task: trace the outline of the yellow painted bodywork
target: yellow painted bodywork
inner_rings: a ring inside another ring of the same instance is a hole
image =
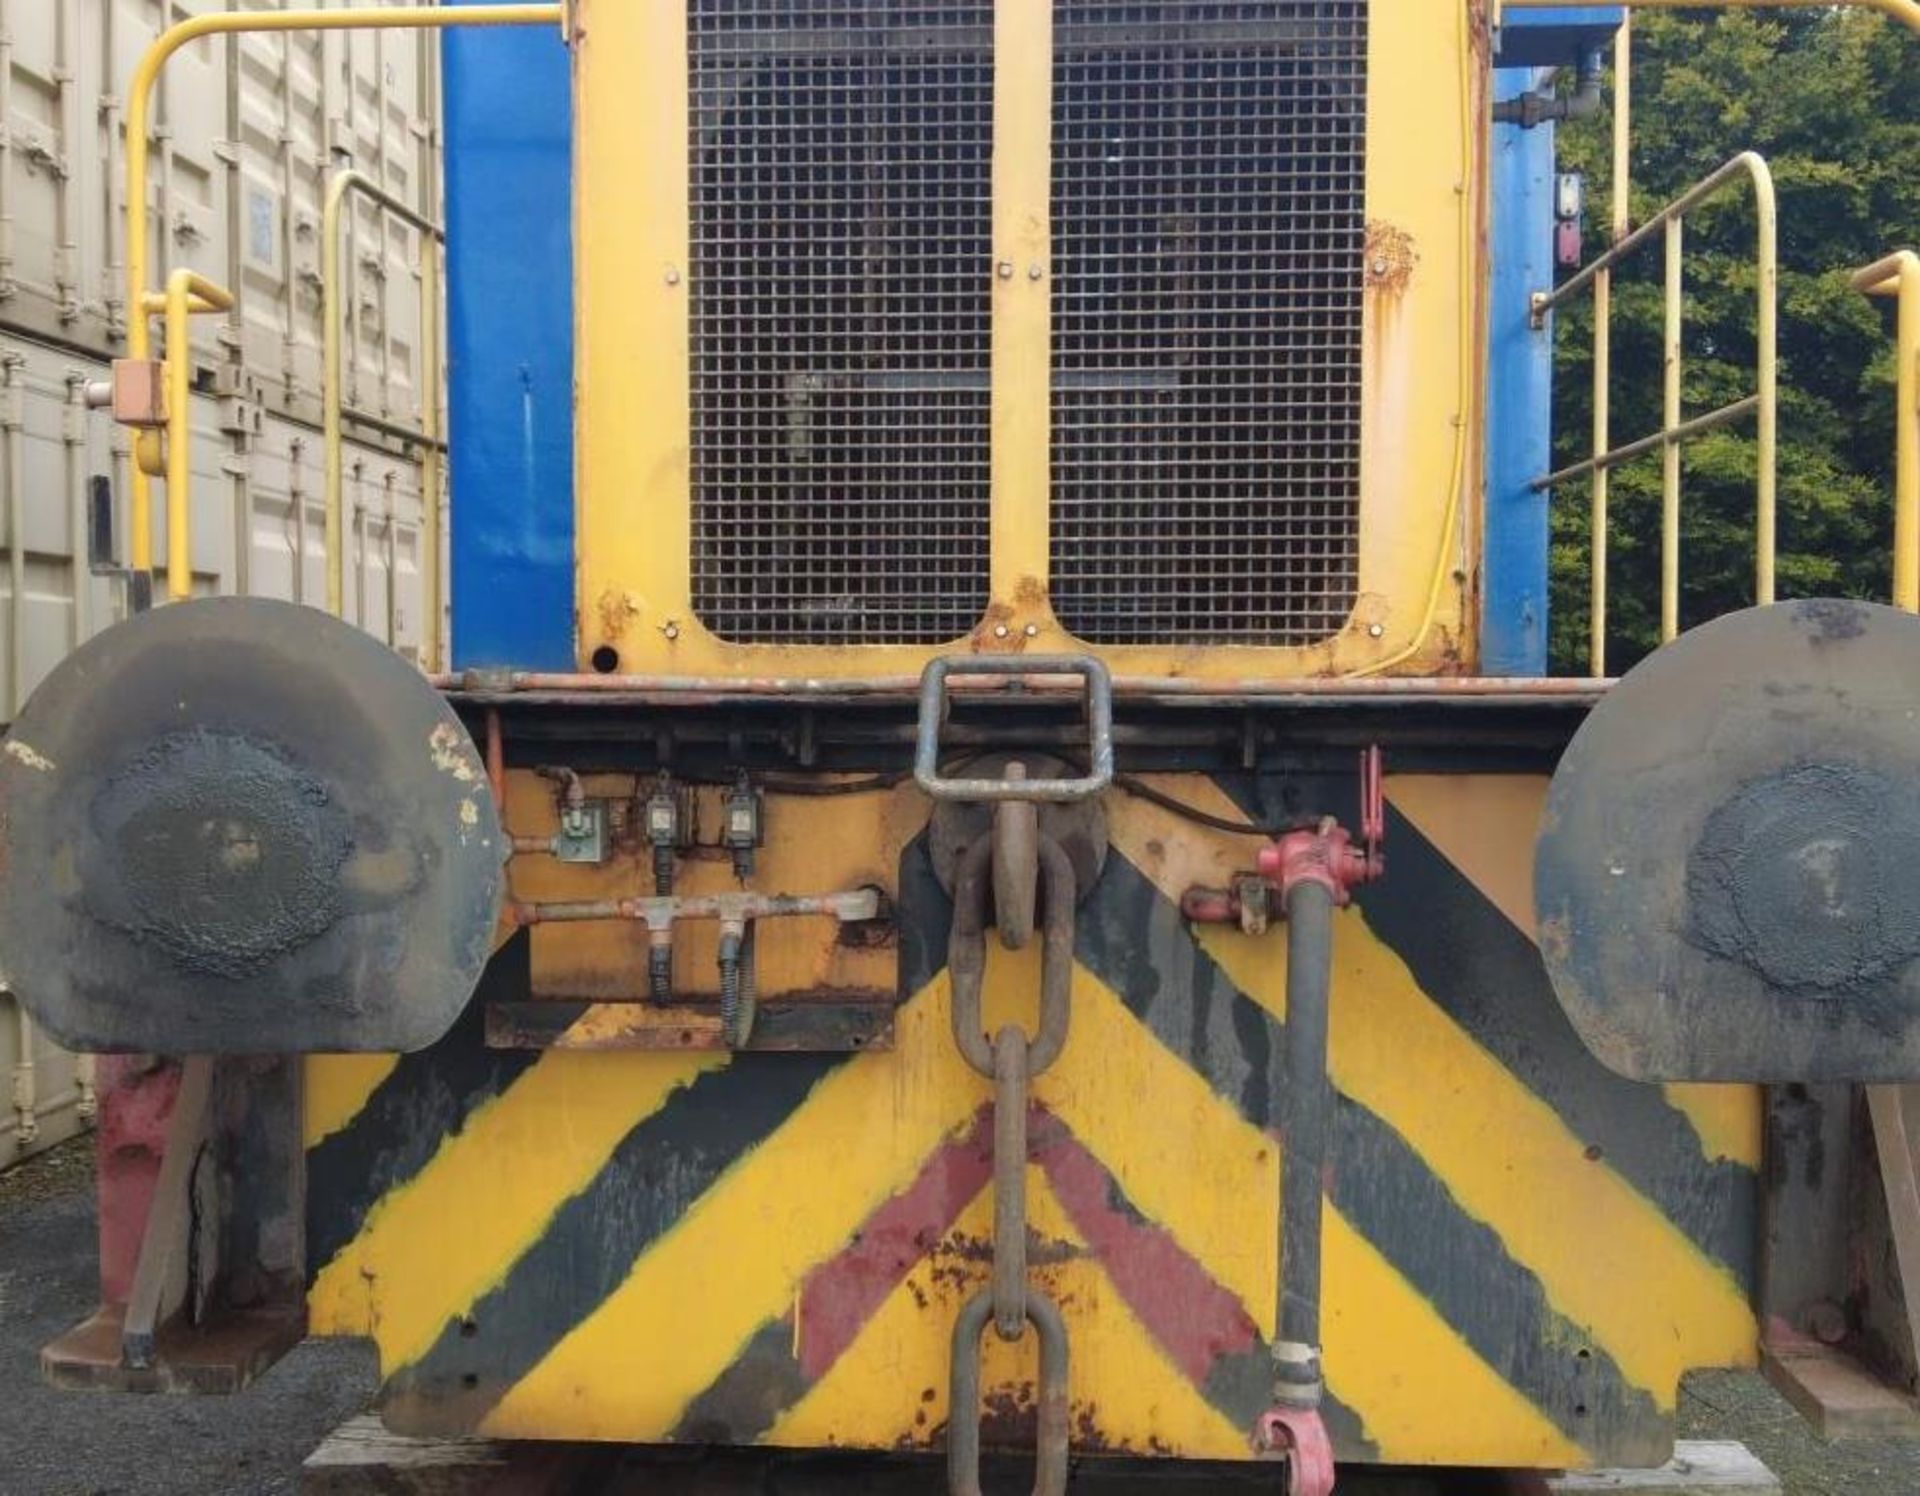
[[[870,1216],[974,1124],[991,1088],[960,1059],[949,1031],[949,980],[942,970],[900,1007],[893,1050],[857,1055],[827,1072],[789,1117],[739,1158],[634,1260],[604,1299],[492,1403],[480,1428],[501,1437],[661,1441],[767,1326],[798,1315],[810,1272],[848,1248]],[[1518,1358],[1604,1354],[1636,1396],[1671,1414],[1683,1370],[1755,1359],[1758,1327],[1739,1282],[1422,986],[1401,956],[1355,908],[1336,917],[1330,1070],[1340,1093],[1381,1121],[1446,1189],[1454,1208],[1536,1284],[1568,1343],[1513,1348]],[[310,1303],[316,1332],[372,1335],[388,1378],[403,1374],[507,1276],[630,1130],[727,1058],[720,1055],[549,1052],[442,1140],[423,1169],[386,1190],[349,1243],[318,1269]],[[1075,967],[1069,1042],[1034,1094],[1111,1176],[1132,1211],[1163,1232],[1269,1336],[1279,1253],[1274,1233],[1283,1150],[1083,964]],[[1381,1461],[1550,1467],[1590,1464],[1594,1455],[1472,1342],[1335,1201],[1324,1241],[1326,1363],[1329,1391],[1357,1416]],[[983,1282],[991,1203],[983,1190],[872,1311],[838,1359],[779,1412],[762,1437],[774,1444],[895,1447],[937,1444],[947,1419],[949,1332],[962,1301]],[[1111,1446],[1203,1458],[1244,1458],[1247,1436],[1185,1376],[1083,1242],[1037,1163],[1028,1170],[1033,1227],[1059,1254],[1034,1270],[1066,1309],[1076,1427]],[[1389,800],[1516,929],[1531,934],[1524,900],[1542,778],[1389,779]],[[876,880],[897,894],[899,852],[922,828],[926,802],[906,786],[868,795],[777,802],[766,885],[800,893]],[[1112,851],[1166,899],[1245,865],[1245,841],[1208,833],[1138,798],[1108,797]],[[1698,1132],[1700,1165],[1756,1162],[1761,1106],[1753,1088],[1697,1087],[1667,1097]],[[1285,1016],[1285,940],[1218,928],[1201,932],[1198,947],[1251,1002]],[[377,1059],[316,1057],[308,1062],[308,1141],[316,1144],[348,1123],[389,1073]],[[1038,952],[1006,953],[990,941],[986,1027],[1035,1018]],[[1018,1399],[1033,1380],[1032,1347],[986,1341],[986,1401]],[[592,897],[605,874],[518,859],[517,895]],[[513,831],[540,832],[553,787],[515,773],[509,803]],[[1206,778],[1166,775],[1155,783],[1204,809],[1233,816],[1234,804]],[[818,957],[770,945],[768,983],[804,985]],[[1143,970],[1182,958],[1137,932]],[[1401,1211],[1408,1238],[1426,1229]]]
[[[1483,207],[1481,108],[1484,33],[1477,4],[1371,0],[1366,204],[1370,246],[1363,337],[1359,601],[1345,629],[1327,641],[1304,649],[1108,647],[1097,650],[1119,673],[1213,679],[1470,670],[1474,656],[1471,558],[1477,493],[1482,309],[1476,251]],[[916,673],[933,649],[899,646],[769,646],[716,639],[693,613],[690,574],[689,162],[686,7],[661,0],[576,0],[577,488],[577,651],[582,668],[719,677]],[[1084,650],[1061,628],[1048,603],[1050,7],[1041,0],[1005,0],[997,7],[993,253],[1015,273],[992,278],[990,603],[984,617],[1009,625],[1005,639],[984,628],[950,649]]]

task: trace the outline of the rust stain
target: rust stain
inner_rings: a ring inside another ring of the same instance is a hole
[[[989,605],[982,619],[969,637],[973,653],[1011,653],[1020,651],[1024,646],[1024,634],[1014,624],[1015,610],[1008,604],[996,601]]]
[[[620,640],[628,627],[639,614],[640,608],[636,599],[629,593],[609,588],[598,599],[598,610],[602,636],[610,644]]]
[[[1419,260],[1419,256],[1412,236],[1405,230],[1381,220],[1370,220],[1366,228],[1366,283],[1370,289],[1398,295],[1407,289]]]

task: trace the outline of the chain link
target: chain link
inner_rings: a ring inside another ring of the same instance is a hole
[[[1018,1341],[1031,1323],[1039,1339],[1040,1375],[1034,1496],[1062,1496],[1067,1481],[1069,1352],[1064,1320],[1051,1298],[1028,1281],[1026,1178],[1030,1081],[1057,1060],[1068,1034],[1077,885],[1071,860],[1056,840],[1040,836],[1034,876],[1042,908],[1042,971],[1038,1026],[1031,1040],[1017,1024],[1003,1025],[988,1045],[982,1016],[987,925],[994,920],[995,894],[1015,893],[1027,914],[999,920],[1003,941],[1031,930],[1032,893],[1007,889],[1007,867],[1024,861],[1024,848],[1003,846],[999,820],[994,834],[982,836],[965,851],[958,866],[949,953],[953,1038],[969,1066],[994,1082],[994,1227],[991,1283],[968,1300],[955,1324],[952,1348],[952,1404],[948,1442],[949,1484],[954,1496],[980,1496],[980,1340],[989,1318],[1003,1341]]]

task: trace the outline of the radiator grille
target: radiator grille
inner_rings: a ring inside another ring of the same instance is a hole
[[[1052,599],[1062,622],[1088,642],[1307,644],[1340,630],[1357,591],[1361,325],[1364,264],[1365,0],[1269,0],[1265,3],[1054,0]]]
[[[938,643],[969,632],[987,604],[993,0],[690,0],[692,257],[692,559],[695,611],[722,638],[775,643]]]

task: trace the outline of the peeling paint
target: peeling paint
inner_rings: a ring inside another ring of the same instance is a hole
[[[429,745],[434,766],[463,783],[474,781],[478,776],[472,753],[463,734],[457,727],[443,722],[435,726],[430,734]]]
[[[41,754],[25,742],[16,739],[7,741],[5,747],[6,753],[28,768],[39,772],[52,772],[56,766],[53,761]]]

